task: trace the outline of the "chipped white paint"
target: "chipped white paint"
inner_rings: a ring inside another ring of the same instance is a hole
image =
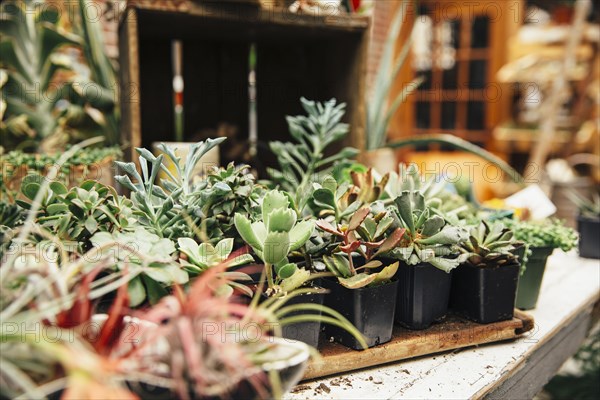
[[[560,329],[569,325],[572,319],[589,309],[600,297],[600,260],[580,259],[573,253],[566,254],[558,251],[549,259],[537,308],[528,312],[535,317],[535,329],[516,341],[486,345],[403,361],[397,363],[303,383],[296,388],[294,392],[286,395],[285,399],[396,399],[400,398],[415,399],[463,399],[483,396],[503,381],[509,379],[524,367],[523,361],[538,352],[547,351],[546,342],[555,336]],[[542,376],[539,382],[530,382],[533,388],[541,387],[547,379]]]

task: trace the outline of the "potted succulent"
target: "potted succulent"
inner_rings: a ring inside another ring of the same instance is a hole
[[[468,255],[467,260],[456,268],[453,273],[450,302],[450,306],[452,310],[474,321],[481,323],[490,323],[509,319],[513,317],[520,266],[518,258],[514,253],[514,249],[523,244],[515,241],[512,231],[499,221],[488,223],[484,221],[470,229],[469,240],[464,242],[461,246],[461,250]]]
[[[398,267],[398,262],[393,262],[382,268],[383,263],[376,258],[383,256],[397,245],[404,234],[404,229],[392,229],[393,219],[384,212],[372,216],[370,207],[363,207],[356,211],[347,223],[334,222],[335,225],[323,219],[317,221],[317,227],[330,235],[332,244],[328,255],[323,255],[323,261],[327,268],[338,279],[334,280],[323,280],[323,285],[331,291],[326,297],[326,304],[348,318],[364,336],[369,347],[384,343],[391,339],[398,281],[393,279]],[[326,327],[326,335],[341,343],[354,349],[360,349],[359,344],[352,336],[336,327]],[[354,265],[358,261],[362,261],[361,266]]]
[[[396,276],[399,282],[395,321],[411,329],[425,329],[435,321],[443,317],[447,313],[451,283],[451,271],[466,260],[468,255],[461,252],[459,247],[468,237],[467,229],[449,224],[426,205],[424,197],[420,192],[405,191],[395,199],[393,208],[396,218],[396,224],[406,230],[398,247],[389,252],[389,256],[401,260]]]
[[[570,196],[579,209],[579,214],[577,218],[577,226],[579,234],[579,257],[600,259],[600,246],[597,245],[600,243],[600,195],[594,194],[593,200],[588,199],[583,197],[574,191]]]
[[[548,258],[557,247],[564,251],[569,251],[577,245],[577,236],[574,230],[565,226],[561,221],[554,219],[548,219],[541,221],[523,221],[506,219],[505,223],[514,233],[516,239],[526,244],[525,248],[520,252],[523,256],[522,269],[517,291],[516,307],[525,310],[532,309],[536,306],[545,269]]]
[[[262,200],[261,214],[254,223],[245,215],[241,213],[236,213],[234,219],[235,226],[241,237],[253,250],[257,257],[263,261],[267,285],[264,297],[285,297],[294,290],[307,285],[309,281],[315,279],[318,275],[311,275],[310,270],[305,268],[299,268],[295,262],[290,262],[288,255],[292,252],[300,249],[310,237],[314,229],[314,223],[311,219],[298,221],[298,217],[291,205],[291,199],[284,191],[272,190],[267,192]],[[318,345],[320,326],[319,320],[310,320],[287,328],[284,333],[285,337],[301,340],[315,347]],[[300,302],[314,304],[318,306],[323,306],[323,294],[316,291],[309,291],[302,296],[288,299],[293,304]]]

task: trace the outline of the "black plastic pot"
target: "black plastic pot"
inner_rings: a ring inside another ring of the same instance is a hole
[[[451,275],[427,263],[423,263],[415,265],[408,265],[401,262],[396,277],[399,282],[397,299],[395,321],[400,324],[410,329],[424,329],[428,327],[435,321],[447,314],[451,284]]]
[[[579,215],[577,218],[577,224],[579,235],[579,254],[581,257],[588,258],[600,259],[600,218],[593,218]]]
[[[517,285],[520,268],[520,263],[490,268],[482,268],[467,264],[461,265],[453,271],[450,301],[450,307],[454,312],[478,323],[489,323],[512,319],[514,312]]]
[[[552,254],[554,248],[546,247],[531,247],[532,254],[529,257],[526,264],[524,273],[520,276],[518,284],[517,292],[516,307],[523,310],[527,310],[535,308],[538,300],[541,285],[548,257]]]
[[[325,297],[325,304],[343,315],[364,335],[368,348],[390,341],[392,336],[393,324],[398,282],[394,281],[381,285],[356,289],[348,289],[339,284],[337,280],[323,279],[322,286],[330,291]],[[360,344],[350,333],[339,327],[325,324],[325,334],[327,338],[332,338],[337,342],[356,350],[362,350]]]
[[[321,328],[321,323],[318,321],[311,321],[309,322],[303,322],[290,325],[285,325],[282,329],[282,334],[283,338],[297,340],[305,343],[317,349],[319,343],[319,339]],[[291,298],[284,306],[307,303],[323,305],[325,297],[325,293],[309,293]],[[304,314],[303,312],[300,311],[291,313],[286,316],[292,316]],[[308,312],[313,315],[321,314],[314,311]]]

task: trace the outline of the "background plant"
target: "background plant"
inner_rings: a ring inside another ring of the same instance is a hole
[[[336,100],[332,99],[324,103],[316,102],[301,98],[302,106],[308,115],[290,116],[286,117],[291,136],[295,139],[296,143],[274,141],[270,143],[271,150],[276,154],[279,165],[279,170],[271,168],[267,170],[275,184],[292,195],[299,211],[303,210],[312,193],[312,183],[321,181],[323,177],[330,173],[334,165],[354,156],[358,153],[356,149],[347,147],[330,156],[326,156],[326,149],[332,144],[344,138],[349,131],[349,125],[340,122],[345,112],[345,103],[336,104]]]
[[[406,59],[412,43],[412,38],[404,44],[397,57],[394,58],[396,42],[402,28],[410,2],[406,0],[399,4],[399,9],[393,17],[383,48],[383,52],[375,79],[374,89],[372,94],[366,103],[367,117],[367,140],[366,147],[368,151],[384,147],[390,120],[398,108],[411,93],[424,81],[424,77],[418,77],[404,87],[402,91],[390,102],[389,95],[392,87]]]
[[[540,221],[522,221],[514,219],[507,219],[503,221],[514,233],[516,239],[525,243],[529,248],[544,247],[559,248],[564,251],[568,251],[576,247],[578,238],[576,232],[572,229],[566,226],[558,219],[551,218]]]
[[[158,145],[162,154],[156,156],[146,149],[142,148],[136,148],[142,173],[138,172],[134,163],[116,162],[117,166],[128,175],[116,175],[115,180],[131,191],[131,198],[138,217],[141,223],[157,235],[168,238],[191,237],[195,234],[191,226],[199,226],[203,215],[201,210],[190,206],[194,200],[202,195],[201,190],[197,188],[193,180],[197,172],[196,166],[202,157],[210,150],[226,139],[220,138],[195,143],[191,147],[184,163],[176,154],[176,150],[163,144]],[[175,171],[171,172],[162,161],[165,157],[169,158],[175,167]],[[167,177],[161,180],[159,184],[155,184],[159,171],[163,171]],[[223,191],[229,191],[222,185],[217,185]]]
[[[589,199],[574,191],[572,192],[566,192],[569,197],[577,206],[581,215],[586,216],[590,218],[600,218],[600,193],[593,193],[592,199]]]
[[[4,146],[34,149],[45,153],[59,151],[66,143],[81,141],[87,137],[99,135],[106,136],[109,144],[118,144],[118,112],[115,102],[115,78],[113,69],[103,49],[98,23],[92,23],[85,15],[86,0],[79,0],[79,19],[73,22],[75,32],[68,32],[64,27],[67,23],[61,20],[57,7],[40,7],[36,0],[4,1],[0,13],[2,36],[0,43],[0,85],[4,94],[0,108],[0,130],[5,137]],[[75,57],[69,56],[64,50],[69,47],[80,49],[86,57],[86,65],[80,65]],[[59,71],[64,84],[61,88],[55,88]],[[91,83],[95,90],[90,90]]]

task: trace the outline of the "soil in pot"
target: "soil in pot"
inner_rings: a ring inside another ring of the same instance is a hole
[[[322,279],[322,286],[330,291],[325,297],[325,304],[343,315],[364,335],[368,348],[390,341],[392,336],[394,313],[398,282],[394,281],[376,286],[356,289],[349,289],[339,284],[337,280],[329,279]],[[335,326],[324,325],[326,337],[355,350],[362,350],[361,345],[352,335],[343,329]]]
[[[577,224],[579,235],[579,254],[581,257],[588,258],[600,259],[600,218],[592,218],[579,215],[577,219]]]
[[[399,324],[408,328],[417,330],[427,328],[435,321],[445,316],[447,312],[451,285],[451,275],[427,263],[412,265],[401,263],[396,276],[399,283],[396,307],[395,321]]]
[[[492,268],[483,268],[467,264],[462,264],[453,271],[450,300],[450,308],[456,313],[476,322],[485,324],[495,322],[512,319],[514,312],[517,285],[520,268],[519,262],[511,265],[505,265]]]
[[[551,255],[554,249],[547,247],[537,247],[535,248],[531,248],[532,252],[528,259],[524,273],[519,278],[517,292],[516,307],[523,310],[527,310],[535,308],[538,300],[541,285],[548,257]]]

